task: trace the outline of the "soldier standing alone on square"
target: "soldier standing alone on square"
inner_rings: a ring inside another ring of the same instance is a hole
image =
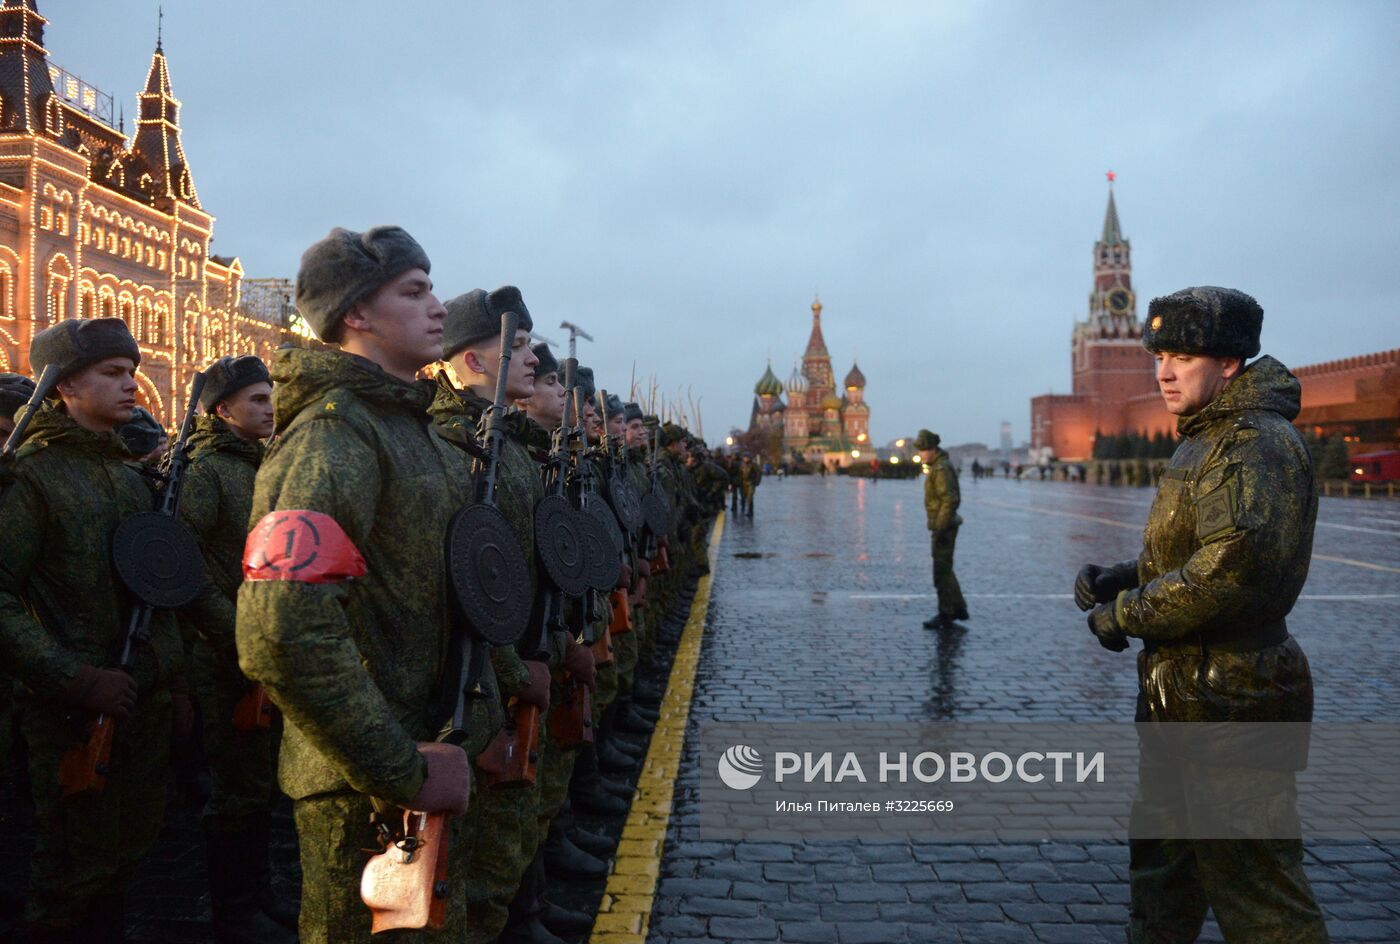
[[[921,428],[913,444],[919,452],[925,468],[924,496],[928,527],[931,533],[933,565],[933,580],[938,600],[938,613],[923,623],[924,629],[948,629],[958,620],[968,620],[969,614],[953,566],[956,538],[962,519],[958,512],[960,495],[957,477],[946,452],[939,447],[940,436]]]

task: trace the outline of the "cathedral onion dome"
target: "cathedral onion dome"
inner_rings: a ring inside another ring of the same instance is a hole
[[[853,367],[845,377],[844,384],[845,388],[858,388],[863,389],[866,385],[866,378],[857,365],[853,363]]]
[[[843,401],[833,391],[822,401],[822,409],[827,410],[835,410],[840,411],[843,407]]]
[[[755,395],[764,396],[780,396],[784,390],[781,382],[772,371],[771,362],[754,388]]]
[[[795,395],[805,394],[809,388],[808,382],[798,366],[795,363],[793,371],[787,382],[787,389],[790,394]]]

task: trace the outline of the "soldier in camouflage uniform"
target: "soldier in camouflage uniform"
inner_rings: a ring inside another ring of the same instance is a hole
[[[925,628],[935,629],[951,628],[957,620],[968,620],[969,613],[953,568],[956,539],[962,519],[958,512],[960,493],[957,478],[946,452],[939,447],[941,437],[923,428],[915,437],[914,448],[920,452],[925,469],[924,498],[928,528],[931,533],[934,584],[938,600],[938,614],[923,623]]]
[[[172,726],[172,682],[183,670],[183,651],[177,625],[168,611],[154,614],[148,638],[135,644],[131,672],[106,668],[120,644],[131,602],[111,563],[110,537],[124,518],[154,509],[155,492],[113,430],[130,419],[137,389],[134,373],[142,355],[123,321],[109,318],[64,321],[35,335],[29,353],[35,372],[56,363],[62,373],[54,396],[35,414],[13,467],[14,481],[0,512],[0,663],[20,681],[21,733],[27,744],[37,830],[26,909],[27,941],[121,940],[126,882],[159,833],[165,805],[165,777]],[[117,720],[105,788],[62,796],[58,766],[66,753],[80,743],[97,712]]]
[[[371,914],[358,895],[363,868],[378,837],[370,815],[378,807],[393,825],[396,808],[461,813],[467,808],[471,781],[469,756],[484,747],[500,720],[489,715],[496,684],[488,663],[477,683],[484,695],[469,702],[468,740],[464,747],[433,741],[444,725],[437,712],[444,699],[454,622],[448,603],[444,532],[451,515],[472,499],[471,470],[465,454],[432,431],[428,411],[436,388],[415,374],[441,357],[443,307],[433,294],[426,253],[398,227],[376,227],[362,234],[337,228],[305,252],[297,279],[296,306],[322,340],[341,345],[339,351],[284,348],[273,359],[278,437],[258,471],[237,610],[237,644],[242,670],[265,687],[286,719],[278,771],[282,789],[293,799],[303,876],[299,934],[304,944],[370,940]],[[460,941],[466,933],[464,899],[456,882],[449,897],[446,932],[401,933],[394,939]],[[461,817],[453,817],[449,849],[452,874],[461,874],[464,831]]]
[[[204,555],[208,585],[184,617],[194,635],[191,675],[199,704],[212,787],[203,814],[215,942],[295,941],[296,910],[281,904],[271,895],[268,850],[271,806],[276,796],[275,775],[281,724],[270,710],[266,726],[235,726],[235,711],[252,687],[239,669],[235,639],[237,593],[242,580],[242,559],[256,476],[263,454],[263,441],[273,433],[275,423],[270,376],[262,360],[249,356],[221,358],[205,369],[206,382],[189,444],[190,463],[182,487],[180,514],[197,538]]]
[[[1182,437],[1153,503],[1139,559],[1111,566],[1086,565],[1075,582],[1076,602],[1090,613],[1090,629],[1107,649],[1123,651],[1130,637],[1141,638],[1137,722],[1306,722],[1312,718],[1313,692],[1308,660],[1284,623],[1308,575],[1317,502],[1311,457],[1292,421],[1300,410],[1300,384],[1281,363],[1268,355],[1245,365],[1258,351],[1263,312],[1253,298],[1234,290],[1201,286],[1156,299],[1149,306],[1143,345],[1156,355],[1159,387]],[[1312,944],[1329,939],[1303,868],[1300,839],[1131,839],[1130,843],[1131,921],[1128,940],[1140,944],[1195,941],[1209,906],[1229,942]],[[1256,809],[1293,804],[1293,771],[1216,767],[1210,773],[1213,795],[1207,800],[1180,768],[1144,765],[1134,818],[1165,807],[1206,808],[1225,802]]]
[[[745,453],[742,457],[739,472],[739,478],[741,498],[739,511],[748,517],[753,517],[754,509],[753,503],[755,491],[762,478],[762,472],[760,466],[755,462],[750,454]]]
[[[492,647],[491,659],[501,686],[501,697],[536,705],[540,709],[541,749],[534,785],[512,789],[479,789],[469,819],[475,826],[464,879],[468,904],[468,941],[492,941],[506,929],[505,939],[550,941],[552,937],[542,924],[535,900],[543,891],[531,866],[541,841],[539,821],[542,789],[560,779],[566,788],[569,776],[566,753],[549,749],[547,712],[561,682],[557,676],[566,668],[592,685],[592,653],[562,632],[550,631],[540,652],[539,626],[533,621],[521,645]],[[433,406],[434,425],[446,437],[454,441],[479,440],[498,378],[502,303],[521,316],[507,373],[507,398],[522,401],[532,396],[538,359],[528,345],[532,319],[518,291],[506,287],[489,296],[479,288],[449,301],[444,326],[444,356],[465,387],[455,390],[445,373],[439,375],[438,394]],[[498,475],[498,507],[516,531],[531,572],[530,593],[538,605],[542,597],[535,559],[532,510],[544,494],[539,467],[529,454],[533,423],[523,411],[509,413]],[[521,907],[510,909],[523,880],[529,887]]]
[[[14,428],[13,417],[27,402],[34,390],[35,384],[29,378],[18,374],[0,373],[0,443],[8,438]],[[14,720],[13,712],[14,692],[13,678],[5,674],[0,674],[0,778],[9,770]],[[0,467],[0,496],[11,479],[9,467]]]

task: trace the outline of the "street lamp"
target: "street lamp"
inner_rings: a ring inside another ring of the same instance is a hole
[[[856,459],[860,458],[861,454],[860,449],[851,449],[851,457]]]
[[[895,444],[897,448],[904,448],[906,444],[906,440],[902,438],[897,440]]]
[[[734,437],[729,435],[726,439],[726,446],[731,448],[734,444]]]
[[[901,460],[899,456],[891,456],[889,460],[891,464],[895,465],[899,464]]]

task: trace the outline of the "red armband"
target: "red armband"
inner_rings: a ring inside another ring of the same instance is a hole
[[[323,513],[305,510],[288,510],[269,513],[262,518],[247,537],[243,559],[243,576],[248,581],[280,580],[313,583],[330,583],[363,577],[367,572],[364,559],[350,538],[333,518]]]

